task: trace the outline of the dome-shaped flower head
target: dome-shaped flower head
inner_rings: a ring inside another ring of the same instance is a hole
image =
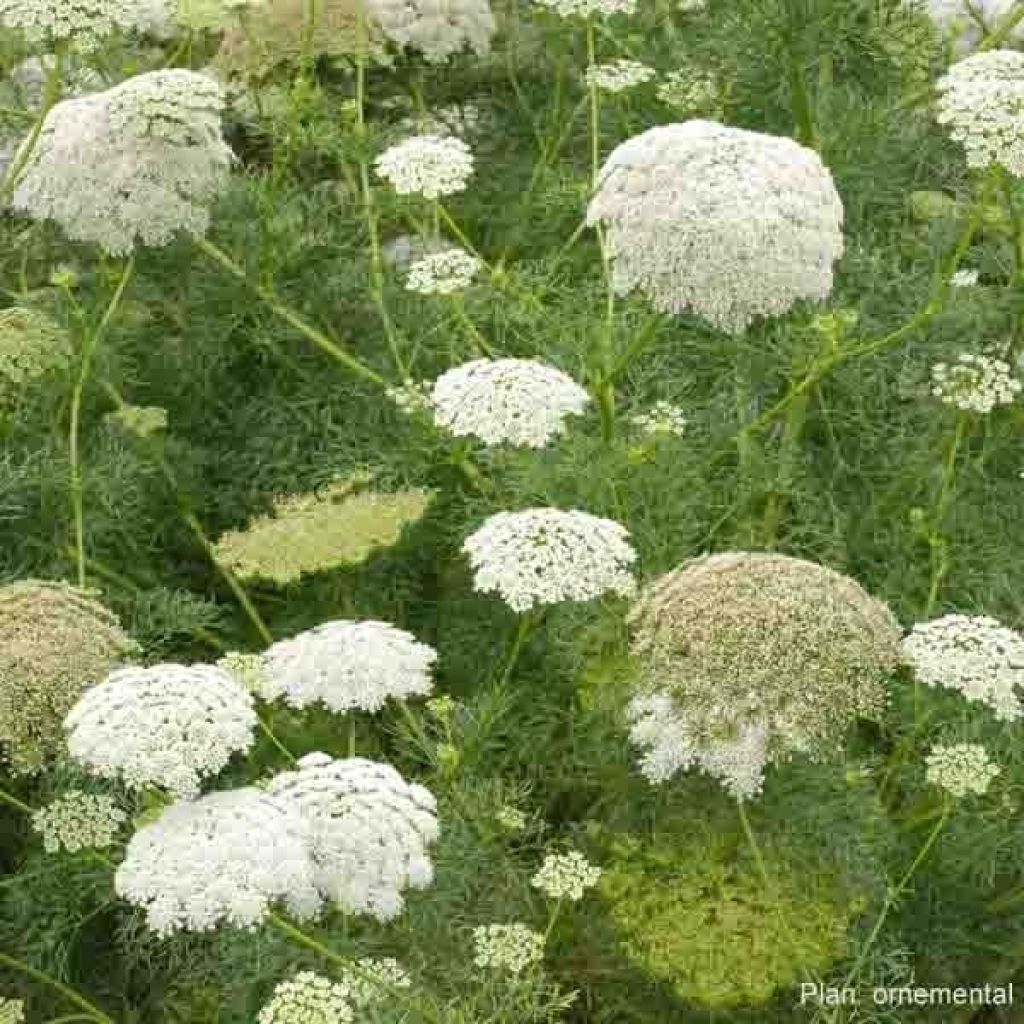
[[[408,290],[422,294],[453,294],[469,287],[482,265],[480,259],[461,249],[449,248],[436,252],[430,253],[416,260],[410,265],[406,285]]]
[[[249,749],[257,721],[252,698],[242,684],[220,667],[207,665],[160,664],[149,667],[131,667],[115,671],[102,682],[86,691],[67,716],[68,750],[72,757],[94,774],[108,778],[120,778],[130,787],[160,786],[179,797],[194,797],[203,778],[215,775],[223,769],[233,753]]]
[[[473,155],[468,145],[458,138],[432,135],[423,135],[410,138],[391,147],[377,157],[374,165],[378,174],[390,183],[399,195],[415,194],[432,199],[464,191],[474,168]]]
[[[271,998],[261,1009],[257,1018],[257,1024],[350,1024],[354,1016],[348,985],[336,982],[310,971],[303,971],[276,986]]]
[[[430,693],[433,687],[432,670],[438,655],[433,648],[416,640],[413,635],[386,622],[337,620],[325,623],[270,646],[263,654],[263,681],[258,692],[268,701],[282,696],[287,704],[300,709],[318,701],[332,711],[345,712],[355,709],[374,712],[382,707],[388,698],[403,699]]]
[[[85,689],[99,682],[137,649],[119,626],[116,616],[84,591],[56,582],[26,580],[0,587],[0,741],[15,768],[31,769],[63,749],[63,719]]]
[[[970,794],[983,795],[988,789],[991,782],[1000,772],[1000,768],[990,760],[986,748],[980,744],[968,743],[949,744],[935,744],[925,757],[927,782],[943,790],[958,799]]]
[[[515,612],[524,612],[534,607],[569,601],[589,601],[610,593],[625,596],[634,592],[635,584],[631,569],[637,555],[628,541],[628,532],[621,524],[576,510],[565,511],[553,508],[536,508],[517,512],[504,511],[492,515],[462,545],[474,571],[474,588],[481,593],[497,593]]]
[[[456,436],[475,436],[490,445],[506,443],[542,449],[564,431],[566,417],[582,413],[589,401],[587,392],[563,372],[541,362],[519,359],[477,359],[453,368],[440,376],[433,385],[431,404],[436,423]]]
[[[438,63],[467,48],[480,57],[489,53],[491,36],[495,33],[496,23],[487,0],[366,0],[372,19],[388,39],[399,47],[413,49],[422,54],[428,62]]]
[[[886,606],[868,595],[855,581],[814,563],[775,554],[731,552],[693,559],[651,583],[641,595],[629,617],[633,632],[632,652],[638,661],[640,691],[630,708],[633,741],[647,751],[641,768],[652,781],[660,781],[693,764],[720,779],[737,796],[751,796],[760,789],[764,766],[798,752],[821,754],[833,748],[856,717],[875,715],[884,704],[884,680],[899,664],[900,628]]]
[[[965,411],[986,414],[998,406],[1012,404],[1022,389],[1022,382],[1015,376],[1012,365],[1002,359],[987,355],[969,352],[960,354],[954,364],[942,362],[935,364],[932,369],[932,394],[943,403]]]
[[[259,789],[249,787],[212,793],[194,801],[183,801],[167,807],[154,822],[136,831],[114,876],[116,894],[146,911],[147,926],[162,937],[179,930],[206,931],[222,923],[240,927],[257,926],[276,901],[284,901],[290,911],[298,917],[310,917],[322,904],[314,880],[314,867],[308,847],[308,831],[298,811]]]
[[[83,50],[93,49],[106,37],[114,32],[145,31],[149,26],[149,18],[144,0],[0,0],[0,27],[20,30],[30,44],[52,47],[56,44],[71,42]]]
[[[902,654],[917,680],[926,685],[956,690],[969,700],[981,702],[989,706],[1002,721],[1014,721],[1024,716],[1024,637],[990,617],[952,614],[915,625],[902,643]]]
[[[936,84],[938,96],[936,121],[948,128],[952,139],[963,144],[969,167],[980,168],[1001,164],[1013,176],[1024,177],[1024,54],[1010,50],[993,50],[970,56],[954,64]]]
[[[96,243],[114,255],[128,254],[138,242],[156,246],[168,244],[179,230],[200,237],[209,225],[209,206],[226,185],[232,156],[221,135],[220,115],[224,99],[219,85],[208,76],[181,69],[169,69],[138,75],[107,90],[56,104],[46,117],[37,142],[12,197],[12,207],[35,219],[54,219],[73,240]]]
[[[73,351],[67,331],[42,310],[20,307],[11,307],[0,312],[0,403],[6,397],[18,394],[27,386],[53,372],[67,368],[71,363]]]
[[[297,808],[309,827],[318,887],[327,898],[348,912],[367,914],[386,922],[404,908],[403,890],[426,888],[434,878],[428,848],[438,837],[435,797],[422,786],[405,782],[393,767],[360,758],[334,759],[316,752],[300,759],[298,770],[277,775],[270,783],[269,792],[286,805]]]
[[[692,312],[722,331],[741,332],[755,317],[785,314],[799,299],[822,300],[832,291],[832,266],[843,252],[843,208],[830,174],[815,152],[789,139],[747,131],[703,119],[654,127],[620,144],[607,158],[586,215],[589,225],[605,225],[616,291],[624,294],[639,288],[661,312]]]

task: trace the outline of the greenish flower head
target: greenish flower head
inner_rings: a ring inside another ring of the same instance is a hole
[[[68,368],[73,354],[67,332],[43,311],[25,307],[11,307],[0,312],[0,402],[6,396],[12,395],[50,373]]]

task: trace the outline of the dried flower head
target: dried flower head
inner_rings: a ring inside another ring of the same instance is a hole
[[[517,975],[543,959],[545,937],[522,923],[506,924],[493,924],[477,927],[472,931],[475,950],[474,962],[476,966],[502,971]]]
[[[70,790],[32,814],[32,827],[42,838],[44,849],[49,853],[55,853],[63,849],[69,852],[76,852],[83,849],[110,847],[128,816],[109,795],[87,793],[80,790]]]
[[[423,786],[406,782],[392,766],[359,758],[335,760],[316,752],[300,759],[298,770],[277,775],[268,788],[274,796],[299,812],[310,831],[310,845],[316,869],[315,879],[322,894],[347,912],[368,914],[384,922],[393,918],[404,908],[403,890],[426,888],[433,880],[433,868],[427,851],[438,835],[435,798]]]
[[[375,551],[396,544],[405,527],[420,520],[432,498],[428,491],[414,488],[390,493],[367,490],[354,492],[354,478],[335,481],[310,493],[286,496],[275,501],[270,514],[253,520],[244,530],[228,531],[220,537],[214,547],[216,559],[243,580],[262,579],[281,585],[296,581],[305,573],[312,573],[361,564]]]
[[[647,411],[630,416],[630,422],[639,430],[644,433],[654,435],[664,435],[683,436],[688,421],[682,409],[673,403],[662,400],[654,403]]]
[[[1000,773],[1000,767],[991,762],[984,746],[972,743],[935,744],[925,758],[927,781],[958,799],[973,793],[979,795],[986,793],[992,780]]]
[[[1020,392],[1022,385],[1008,362],[995,357],[972,353],[962,353],[952,365],[941,361],[932,367],[932,394],[945,404],[962,410],[984,414],[990,412],[999,405],[1011,404]]]
[[[282,900],[297,917],[310,917],[320,906],[313,862],[308,847],[308,830],[297,810],[253,787],[211,793],[197,800],[178,802],[166,808],[154,822],[139,829],[130,841],[114,878],[116,894],[145,910],[148,927],[162,937],[179,930],[207,931],[222,923],[248,928],[259,924],[274,902]]]
[[[654,127],[616,147],[606,161],[587,213],[588,225],[605,225],[617,292],[624,294],[638,287],[661,312],[693,311],[720,330],[743,332],[755,317],[785,314],[799,299],[823,300],[832,289],[832,265],[843,254],[842,205],[829,173],[815,152],[790,140],[700,120]]]
[[[814,755],[833,747],[856,717],[877,715],[884,703],[884,680],[899,664],[900,628],[886,606],[869,596],[855,581],[817,564],[785,556],[764,553],[730,552],[693,559],[651,583],[641,595],[629,618],[634,633],[632,651],[639,664],[639,699],[632,704],[633,741],[647,749],[643,770],[654,782],[694,763],[719,778],[738,795],[751,795],[759,790],[764,766],[799,752]]]
[[[104,778],[121,778],[129,787],[161,786],[177,797],[191,797],[198,793],[201,780],[220,773],[234,753],[247,750],[253,742],[257,719],[251,695],[238,681],[222,669],[209,665],[160,664],[149,667],[131,667],[117,670],[99,684],[87,690],[65,718],[69,754],[91,772]]]
[[[594,887],[600,878],[601,869],[591,864],[583,854],[575,850],[564,853],[547,854],[541,866],[531,879],[531,885],[541,891],[551,899],[576,902],[582,900],[586,890]]]
[[[458,248],[452,248],[426,255],[411,264],[406,282],[406,289],[422,294],[450,294],[467,289],[476,275],[480,270],[483,264],[479,258]]]
[[[538,4],[551,10],[563,17],[578,17],[582,18],[599,17],[607,17],[617,14],[633,14],[636,8],[636,0],[535,0]]]
[[[140,242],[156,246],[167,245],[179,230],[200,237],[209,225],[209,207],[227,183],[232,155],[221,135],[220,120],[223,98],[220,87],[208,76],[181,69],[167,69],[135,76],[105,91],[57,103],[46,116],[38,140],[12,196],[12,207],[35,219],[54,219],[73,240],[97,243],[113,255],[126,255]]]
[[[270,646],[263,654],[264,680],[259,692],[267,701],[282,697],[291,706],[300,709],[318,701],[332,711],[343,712],[355,709],[377,712],[389,698],[401,700],[430,693],[433,688],[432,670],[438,655],[433,648],[416,640],[413,635],[386,622],[337,620],[327,622]]]
[[[261,1009],[257,1018],[257,1024],[349,1024],[355,1019],[347,985],[332,981],[311,971],[301,971],[292,978],[277,985],[270,1000]]]
[[[990,707],[1001,721],[1015,721],[1024,715],[1024,704],[1018,691],[1024,691],[1024,637],[990,617],[950,614],[937,619],[915,625],[902,643],[902,655],[918,680],[927,685],[956,690],[969,700],[982,702]]]
[[[523,612],[535,607],[569,601],[590,601],[609,593],[625,596],[632,594],[636,586],[631,569],[637,554],[628,542],[628,531],[621,524],[576,510],[565,511],[553,508],[537,508],[517,512],[503,511],[493,515],[462,544],[474,571],[474,589],[484,593],[497,593],[515,612]]]
[[[619,93],[646,83],[655,76],[655,71],[649,66],[638,61],[620,58],[609,62],[590,65],[586,68],[584,76],[587,85],[611,93]]]
[[[43,311],[27,307],[11,307],[0,311],[0,401],[9,396],[17,394],[37,380],[47,375],[67,368],[71,363],[73,352],[67,331]]]
[[[366,0],[368,9],[374,22],[382,31],[386,38],[399,47],[415,50],[422,54],[428,62],[438,63],[468,48],[478,56],[484,56],[489,52],[491,38],[495,31],[496,23],[487,0]]]
[[[969,167],[983,168],[998,164],[1017,177],[1024,176],[1024,54],[1010,50],[991,50],[970,56],[956,63],[935,85],[938,93],[937,122],[948,127],[952,139],[963,145]]]
[[[391,184],[399,195],[419,195],[430,199],[434,199],[464,191],[474,168],[473,154],[467,144],[458,138],[423,135],[413,137],[391,147],[376,158],[374,165],[377,173]]]
[[[457,436],[475,436],[490,445],[508,443],[537,448],[546,446],[565,429],[565,421],[568,416],[582,413],[589,401],[588,393],[563,372],[541,362],[519,359],[485,359],[481,358],[455,367],[440,376],[433,385],[431,404],[436,424]]]
[[[84,689],[100,681],[137,649],[134,644],[122,631],[115,616],[88,593],[62,583],[27,580],[0,587],[0,742],[6,743],[13,766],[22,769],[34,768],[63,748],[62,721]]]

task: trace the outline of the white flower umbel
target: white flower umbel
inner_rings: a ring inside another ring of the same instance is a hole
[[[944,362],[935,364],[932,369],[932,394],[945,404],[967,411],[983,414],[988,413],[998,406],[1013,403],[1022,388],[1021,380],[1014,376],[1012,367],[1004,360],[986,355],[971,353],[962,353],[952,365]]]
[[[32,827],[42,838],[44,849],[51,854],[63,850],[75,852],[84,849],[110,847],[128,816],[111,797],[103,794],[92,794],[77,790],[70,790],[31,815]]]
[[[24,1002],[21,1000],[8,998],[0,996],[0,1024],[24,1024],[25,1020],[24,1007]]]
[[[395,917],[404,908],[403,890],[426,888],[434,879],[428,848],[438,837],[435,798],[422,785],[407,783],[392,766],[359,758],[335,760],[316,752],[300,759],[298,770],[277,775],[270,783],[269,792],[300,813],[309,828],[318,886],[324,895],[347,912],[367,914],[384,922]]]
[[[663,435],[684,436],[687,420],[682,409],[678,406],[670,402],[662,400],[656,402],[645,412],[635,414],[630,417],[630,422],[641,432],[652,435]]]
[[[601,869],[591,864],[581,852],[574,850],[565,853],[547,854],[541,866],[531,879],[531,885],[541,891],[551,899],[576,902],[582,899],[586,890],[594,887],[600,879]]]
[[[703,741],[672,697],[665,692],[633,698],[628,707],[631,741],[643,751],[640,766],[641,773],[651,782],[656,784],[666,781],[681,771],[696,767],[719,781],[737,799],[748,799],[759,794],[763,785],[765,769],[769,761],[769,731],[755,723],[746,723],[738,727],[735,737]]]
[[[355,962],[359,972],[344,968],[340,971],[342,982],[348,990],[350,999],[354,1006],[360,1008],[371,1007],[386,998],[391,990],[411,988],[412,978],[395,958],[388,957],[382,958],[362,957]]]
[[[548,8],[563,17],[574,17],[587,18],[595,16],[600,17],[606,17],[617,14],[633,14],[636,8],[636,0],[535,0],[540,6]]]
[[[474,571],[474,587],[478,592],[498,594],[516,613],[566,601],[590,601],[609,593],[627,597],[636,590],[631,568],[637,555],[628,542],[628,532],[621,524],[576,510],[565,511],[553,508],[537,508],[517,512],[503,511],[490,516],[462,545]]]
[[[692,312],[722,331],[741,332],[757,317],[785,314],[798,300],[824,300],[833,288],[832,266],[843,252],[843,208],[830,174],[815,152],[789,139],[743,130],[703,119],[654,127],[616,147],[605,162],[586,216],[589,225],[604,225],[612,263],[614,289],[622,295],[639,288],[661,312]]]
[[[502,971],[517,975],[543,959],[545,937],[522,923],[505,924],[493,924],[476,927],[473,932],[475,952],[474,961],[475,966]]]
[[[431,403],[436,424],[456,436],[474,436],[489,445],[508,443],[535,448],[543,448],[565,430],[566,417],[583,413],[589,401],[589,394],[570,377],[558,369],[537,361],[518,359],[477,359],[455,367],[440,376],[433,385]]]
[[[427,135],[413,137],[391,147],[377,157],[374,165],[378,175],[388,181],[399,195],[419,195],[432,200],[464,191],[474,169],[473,155],[468,145],[458,138]]]
[[[902,644],[902,655],[918,680],[927,685],[956,690],[969,700],[982,702],[990,707],[1001,721],[1014,721],[1024,716],[1024,704],[1019,691],[1024,691],[1024,637],[990,617],[952,614],[915,625]]]
[[[476,275],[483,265],[479,258],[458,248],[451,248],[424,256],[411,264],[406,282],[406,289],[422,294],[451,294],[467,289]]]
[[[83,50],[92,50],[106,37],[115,32],[143,31],[148,27],[146,6],[139,0],[0,0],[0,26],[21,31],[30,44],[51,47],[59,43],[73,43]]]
[[[11,199],[13,208],[35,219],[53,219],[72,240],[96,243],[116,256],[130,253],[138,242],[156,246],[168,244],[178,231],[200,237],[208,227],[210,205],[227,184],[232,155],[221,135],[220,115],[224,100],[219,84],[204,75],[181,69],[169,69],[138,75],[110,89],[56,104],[46,117],[39,138]]]
[[[130,667],[115,671],[102,682],[86,691],[65,718],[69,754],[91,772],[105,778],[120,778],[133,789],[159,785],[180,798],[196,795],[202,779],[219,773],[234,753],[247,750],[252,744],[257,720],[252,698],[241,683],[221,668],[208,665],[161,664],[149,667]]]
[[[303,919],[315,913],[321,902],[315,882],[315,869],[308,846],[307,826],[296,809],[258,789],[248,787],[209,794],[196,801],[183,801],[167,807],[156,821],[140,829],[131,840],[114,879],[116,894],[145,910],[148,927],[162,937],[179,930],[206,931],[223,923],[240,927],[257,926],[277,901],[283,901],[290,912]]]
[[[937,122],[948,128],[952,138],[963,145],[969,167],[984,168],[999,164],[1016,177],[1024,177],[1024,54],[1010,50],[994,50],[970,56],[956,63],[935,85],[938,93]]]
[[[612,93],[620,93],[648,82],[655,76],[655,71],[647,65],[637,61],[626,59],[617,59],[609,62],[590,65],[585,69],[585,80],[587,85]]]
[[[428,62],[438,63],[468,48],[478,56],[484,56],[490,51],[490,42],[497,25],[487,0],[368,0],[367,6],[373,19],[387,38],[400,47],[406,47],[420,52]]]
[[[656,90],[657,97],[664,103],[686,114],[707,113],[715,110],[718,105],[718,88],[714,75],[695,67],[687,67],[673,70],[665,74]]]
[[[971,743],[959,743],[950,745],[936,744],[926,756],[926,778],[929,783],[947,792],[955,798],[961,798],[970,794],[983,795],[988,789],[991,782],[1000,772],[1000,768],[991,762],[984,746]]]
[[[403,415],[410,417],[429,414],[430,410],[430,395],[431,383],[407,379],[401,385],[388,387],[385,392],[386,397],[392,402]]]
[[[281,697],[291,706],[300,709],[318,701],[334,712],[346,712],[351,710],[378,711],[390,697],[401,700],[430,693],[433,687],[432,670],[438,655],[433,648],[416,640],[413,635],[386,622],[334,620],[273,644],[264,653],[264,679],[259,694],[269,701]]]
[[[301,971],[291,979],[279,983],[275,988],[271,998],[261,1009],[257,1017],[257,1024],[349,1024],[355,1019],[347,984],[332,981],[311,971]]]
[[[953,288],[958,289],[968,288],[976,286],[979,281],[979,272],[975,269],[959,269],[950,277],[950,284]]]

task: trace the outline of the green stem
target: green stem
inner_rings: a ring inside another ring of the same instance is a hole
[[[791,92],[795,125],[794,132],[796,140],[803,145],[813,149],[818,149],[818,141],[815,127],[813,109],[806,81],[805,69],[795,42],[798,31],[798,13],[794,8],[793,0],[787,0],[788,22],[786,33],[786,46],[789,80]]]
[[[806,391],[789,405],[784,423],[779,462],[779,474],[777,486],[769,496],[764,515],[764,545],[767,550],[771,550],[775,547],[782,518],[784,502],[791,490],[795,462],[810,403],[810,392]]]
[[[422,1005],[409,991],[390,984],[372,972],[365,970],[355,959],[338,953],[273,911],[267,914],[266,920],[293,941],[315,953],[349,973],[381,990],[411,1009],[430,1024],[446,1024],[432,1010]]]
[[[497,681],[497,685],[499,689],[508,682],[518,661],[526,640],[539,624],[543,613],[527,611],[520,618],[514,638],[502,672]]]
[[[348,716],[348,728],[347,755],[350,759],[356,756],[357,746],[357,725],[355,712],[351,711]]]
[[[355,375],[381,387],[387,387],[387,382],[381,376],[324,333],[306,322],[299,314],[283,303],[268,289],[251,280],[244,269],[228,255],[207,238],[196,239],[196,246],[212,260],[244,283],[279,317],[302,334],[317,347]]]
[[[895,887],[888,892],[879,914],[857,959],[840,986],[844,989],[850,987],[857,979],[879,934],[891,910],[907,887],[911,879],[936,842],[949,817],[950,809],[948,803],[943,813],[936,823],[908,869]],[[841,1007],[837,1007],[830,1019],[830,1024],[837,1024]]]
[[[257,720],[260,728],[266,736],[282,755],[293,765],[297,764],[298,760],[290,750],[281,742],[262,715],[258,715]]]
[[[35,813],[34,808],[19,799],[5,790],[0,789],[0,801],[6,803],[12,807],[26,814],[31,815]]]
[[[125,264],[113,295],[96,327],[88,331],[83,341],[78,373],[73,387],[70,406],[69,441],[70,487],[78,585],[83,588],[86,584],[86,559],[84,545],[83,485],[80,464],[79,435],[82,397],[96,350],[120,303],[134,267],[134,256]]]
[[[944,535],[943,529],[954,494],[955,486],[957,457],[969,425],[968,417],[962,413],[958,413],[954,430],[943,465],[943,473],[928,540],[931,553],[931,571],[929,589],[922,617],[929,618],[937,602],[941,587],[948,573],[950,566],[948,541]]]
[[[34,980],[42,983],[63,995],[67,1000],[87,1013],[88,1018],[101,1024],[115,1024],[112,1018],[106,1014],[74,989],[41,970],[30,965],[10,955],[0,952],[0,965],[5,966]]]

